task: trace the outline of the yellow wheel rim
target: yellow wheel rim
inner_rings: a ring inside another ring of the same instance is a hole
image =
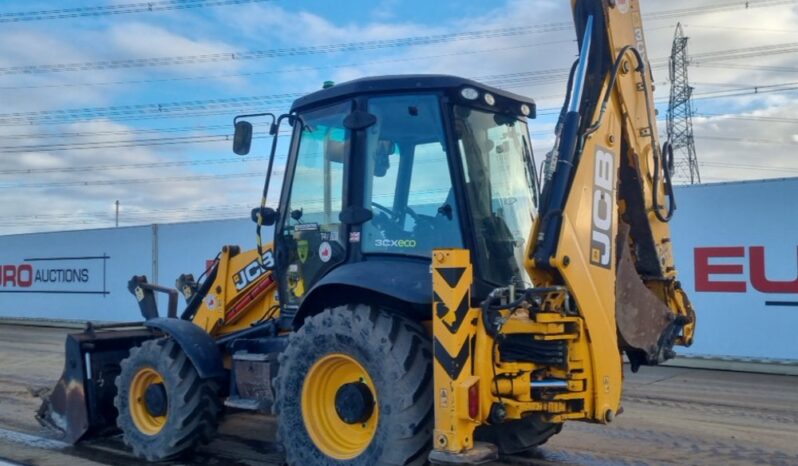
[[[161,431],[166,423],[167,419],[166,415],[157,416],[152,414],[148,408],[145,399],[147,388],[154,384],[162,384],[163,380],[162,376],[152,368],[145,367],[140,369],[133,377],[130,387],[129,394],[129,406],[132,419],[136,427],[143,433],[147,435],[156,435]]]
[[[368,373],[360,363],[348,355],[336,353],[324,356],[310,368],[303,384],[301,398],[303,418],[308,432],[315,445],[325,454],[333,458],[343,460],[355,458],[367,449],[376,431],[379,419],[379,405],[374,384]],[[341,419],[336,409],[336,394],[343,385],[360,382],[368,388],[374,401],[373,410],[369,418],[363,422],[350,424]]]

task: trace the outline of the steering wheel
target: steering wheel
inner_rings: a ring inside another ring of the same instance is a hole
[[[376,202],[372,201],[371,204],[373,206],[389,215],[390,218],[395,221],[398,221],[401,213],[406,213],[416,222],[418,222],[419,216],[411,207],[407,206],[404,207],[403,211],[397,212],[382,205]]]
[[[371,204],[374,208],[375,207],[389,215],[392,219],[396,219],[397,215],[396,214],[393,210],[386,207],[376,202],[372,201]]]

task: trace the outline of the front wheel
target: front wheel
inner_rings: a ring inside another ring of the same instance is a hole
[[[432,362],[429,338],[420,325],[377,308],[363,305],[350,305],[325,310],[321,314],[308,318],[300,329],[290,336],[288,346],[281,356],[278,376],[275,383],[277,392],[278,433],[286,452],[286,461],[290,466],[311,465],[323,466],[332,465],[374,466],[381,465],[424,465],[430,450],[434,417],[432,398]]]
[[[171,338],[144,341],[141,346],[131,349],[129,356],[121,362],[121,374],[116,378],[117,393],[114,402],[118,412],[117,424],[122,431],[124,443],[132,449],[135,456],[150,461],[159,461],[176,458],[191,452],[199,444],[209,442],[216,431],[221,404],[216,381],[201,379],[193,365],[181,348]]]

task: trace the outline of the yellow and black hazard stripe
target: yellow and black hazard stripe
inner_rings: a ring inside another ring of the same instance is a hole
[[[466,450],[473,446],[473,430],[476,425],[475,420],[464,418],[463,413],[468,413],[468,397],[464,395],[463,387],[472,385],[475,378],[474,356],[479,320],[479,309],[470,306],[473,271],[468,250],[448,249],[433,251],[433,340],[435,403],[435,449],[454,452]]]

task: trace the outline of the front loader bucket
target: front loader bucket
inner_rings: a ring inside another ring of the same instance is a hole
[[[64,433],[63,441],[73,444],[85,438],[102,435],[116,430],[116,420],[117,412],[114,406],[114,398],[116,394],[115,378],[120,373],[120,361],[128,356],[129,349],[155,336],[152,331],[143,327],[129,328],[123,330],[109,329],[102,330],[89,326],[85,332],[67,335],[65,347],[65,362],[63,374],[50,394],[43,402],[36,415],[36,419],[43,425],[57,429]]]

